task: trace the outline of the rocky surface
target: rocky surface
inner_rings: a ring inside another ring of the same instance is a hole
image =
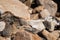
[[[0,0],[0,40],[60,40],[60,16],[59,7],[59,3],[57,1],[59,0],[55,1],[57,0]]]

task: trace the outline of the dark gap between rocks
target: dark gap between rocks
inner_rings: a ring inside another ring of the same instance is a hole
[[[47,38],[40,32],[36,33],[41,37],[44,39],[42,40],[47,40]]]
[[[39,1],[40,0],[34,0],[32,3],[31,8],[35,9],[34,8],[41,5]]]
[[[60,0],[53,0],[56,4],[57,2],[58,7],[57,12],[60,12]]]

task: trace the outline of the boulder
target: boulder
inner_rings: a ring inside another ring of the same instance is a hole
[[[44,18],[45,18],[51,15],[49,11],[46,9],[44,9],[44,10],[40,12],[41,17]]]
[[[27,6],[21,2],[17,0],[0,0],[0,10],[2,13],[8,11],[12,12],[12,14],[18,17],[23,18],[27,20],[31,19],[30,18],[30,14],[28,13],[30,13]]]
[[[20,30],[20,32],[17,32],[14,37],[13,40],[42,40],[37,34],[33,34],[23,30]]]
[[[0,40],[7,40],[5,38],[0,36]]]
[[[58,40],[56,39],[60,36],[59,35],[58,33],[54,33],[54,34],[47,31],[48,30],[43,30],[42,33],[47,39],[48,40]]]
[[[39,0],[39,1],[41,4],[42,5],[49,11],[52,16],[56,16],[55,15],[57,11],[57,5],[54,1],[50,0]]]
[[[16,33],[18,30],[14,24],[13,25],[9,25],[7,24],[4,30],[3,30],[1,35],[3,35],[5,37],[10,37],[11,35],[16,34]]]

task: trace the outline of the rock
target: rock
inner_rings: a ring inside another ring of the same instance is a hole
[[[37,35],[35,35],[28,32],[22,30],[22,32],[20,29],[20,32],[17,32],[14,37],[13,40],[43,40]]]
[[[0,36],[0,40],[11,40],[11,38],[7,38]]]
[[[4,38],[7,40],[11,40],[10,36],[9,38]]]
[[[53,0],[56,4],[57,2],[58,8],[58,10],[56,11],[60,12],[60,0],[56,1],[58,0]]]
[[[57,20],[60,21],[60,17],[56,17]]]
[[[24,30],[25,30],[32,33],[37,34],[39,31],[40,33],[40,31],[30,26],[29,27],[25,26],[27,27],[24,26]]]
[[[9,37],[17,32],[18,30],[14,24],[13,25],[9,25],[7,24],[4,30],[3,30],[1,35],[5,37]]]
[[[44,30],[45,28],[45,27],[42,21],[45,21],[43,20],[30,20],[28,24],[32,26],[34,28],[40,31]]]
[[[47,1],[43,0],[39,0],[39,1],[41,4],[42,5],[49,11],[52,16],[55,16],[55,14],[57,11],[57,5],[54,1],[50,0],[45,0]]]
[[[57,34],[53,34],[47,31],[48,30],[43,30],[42,34],[48,39],[46,40],[57,40],[58,34],[56,35]]]
[[[51,15],[47,9],[44,9],[44,10],[40,12],[41,17],[44,18],[45,18]]]
[[[21,31],[22,32],[17,32],[14,39],[12,40],[31,40],[31,36],[30,38],[31,35],[28,33]]]
[[[53,35],[58,39],[60,35],[60,31],[58,30],[56,30],[50,33]]]
[[[0,40],[7,40],[5,38],[0,36]]]
[[[34,0],[18,0],[20,1],[30,7],[31,7],[31,5],[33,1]]]
[[[34,0],[28,0],[25,2],[23,3],[25,4],[30,7],[31,7],[31,5],[33,1]]]
[[[33,39],[34,40],[41,40],[43,39],[36,34],[34,34],[32,35]]]
[[[28,9],[28,7],[21,2],[17,0],[7,0],[3,1],[5,0],[0,0],[0,10],[3,10],[3,12],[9,11],[13,13],[12,14],[20,18],[23,18],[27,20],[30,20],[30,15]]]
[[[60,40],[60,38],[57,39]]]
[[[3,31],[5,29],[6,23],[4,21],[0,21],[0,31]]]
[[[32,14],[31,17],[31,19],[35,20],[39,19],[38,14]]]

